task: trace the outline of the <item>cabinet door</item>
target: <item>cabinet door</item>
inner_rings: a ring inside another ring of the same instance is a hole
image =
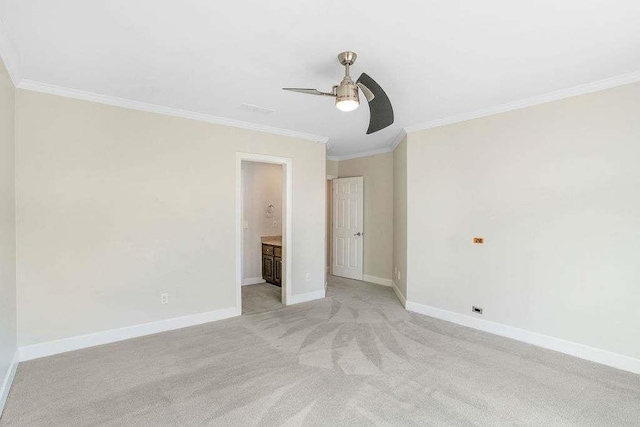
[[[282,259],[280,258],[274,258],[274,284],[281,286],[282,280]]]
[[[269,282],[274,282],[274,260],[273,256],[267,255],[263,255],[262,260],[262,273],[263,279]]]

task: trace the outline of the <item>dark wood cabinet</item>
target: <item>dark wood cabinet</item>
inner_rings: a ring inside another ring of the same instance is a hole
[[[269,255],[263,255],[262,260],[262,273],[263,279],[270,283],[274,282],[274,257]]]
[[[274,267],[273,272],[274,279],[274,283],[281,287],[282,279],[282,259],[280,258],[274,258]]]
[[[262,273],[263,279],[267,282],[281,287],[282,281],[282,248],[279,246],[264,244],[262,246]]]

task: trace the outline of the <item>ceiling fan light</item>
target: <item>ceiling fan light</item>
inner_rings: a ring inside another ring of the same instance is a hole
[[[352,111],[358,108],[359,104],[359,100],[349,99],[343,99],[345,100],[340,100],[336,101],[336,107],[340,110],[346,112]]]
[[[352,111],[358,108],[359,104],[358,86],[354,84],[347,74],[339,86],[334,87],[336,98],[335,106],[340,110],[346,112]]]

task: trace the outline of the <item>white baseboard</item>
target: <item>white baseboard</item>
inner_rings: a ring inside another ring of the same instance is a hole
[[[374,276],[367,275],[363,275],[363,279],[364,281],[384,286],[392,287],[392,281],[391,279],[387,279]]]
[[[0,416],[1,418],[4,408],[5,404],[9,394],[10,389],[14,379],[18,364],[18,351],[16,348],[12,362],[6,374],[0,387]]]
[[[320,291],[311,292],[297,295],[292,295],[287,305],[291,305],[310,301],[325,298],[325,289]]]
[[[407,303],[406,298],[399,289],[396,284],[392,282],[392,287],[397,297],[401,303],[403,307],[407,308]]]
[[[257,284],[266,283],[266,281],[261,277],[250,277],[252,278],[248,278],[242,279],[242,281],[241,285],[244,286]]]
[[[442,309],[407,301],[406,306],[407,310],[454,323],[538,346],[594,362],[634,373],[640,374],[640,360],[632,357],[623,355],[577,343],[510,326],[503,324],[485,320]]]
[[[169,319],[110,330],[25,346],[19,347],[19,358],[21,362],[75,350],[106,344],[129,339],[211,322],[237,316],[241,313],[234,307]]]

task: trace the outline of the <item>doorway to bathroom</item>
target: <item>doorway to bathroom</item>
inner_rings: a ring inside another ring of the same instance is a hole
[[[244,153],[238,153],[237,162],[237,240],[236,244],[237,260],[236,284],[237,288],[237,307],[240,313],[244,315],[276,310],[287,304],[289,292],[289,280],[291,268],[287,254],[290,247],[291,227],[290,201],[291,193],[291,159]]]

